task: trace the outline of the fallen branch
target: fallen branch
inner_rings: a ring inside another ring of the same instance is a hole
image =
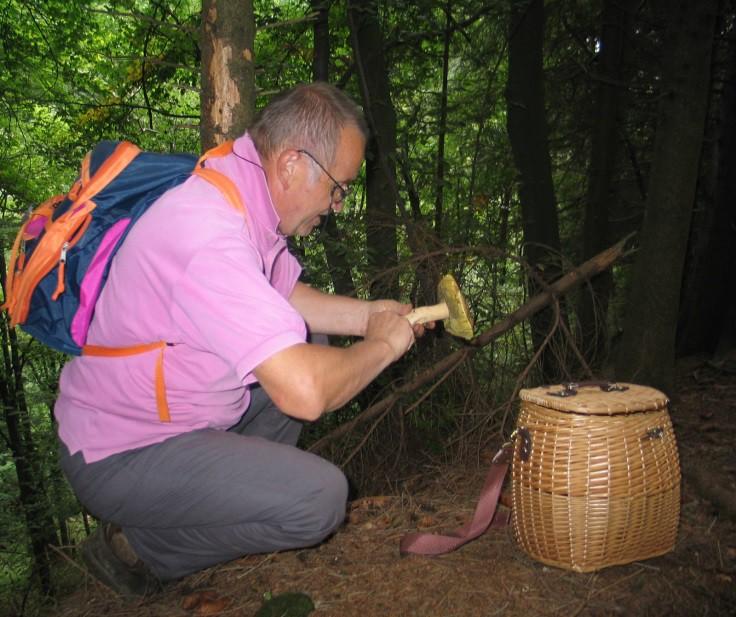
[[[419,373],[410,381],[399,387],[382,399],[364,410],[357,416],[351,420],[342,424],[310,446],[309,451],[320,451],[326,444],[335,440],[349,432],[356,426],[375,417],[397,402],[401,398],[419,387],[452,370],[469,355],[475,351],[470,347],[462,347]]]
[[[627,237],[572,270],[550,285],[547,290],[534,296],[527,302],[504,319],[474,338],[469,344],[458,349],[416,375],[412,379],[396,389],[385,397],[364,410],[353,419],[341,425],[314,443],[308,450],[315,452],[322,450],[325,446],[348,433],[357,426],[379,415],[405,395],[454,369],[469,356],[551,303],[557,297],[570,291],[582,283],[607,269],[625,254],[625,247],[631,236]]]
[[[567,273],[549,286],[547,290],[534,296],[518,309],[471,341],[470,345],[474,347],[483,347],[503,333],[509,330],[551,303],[554,298],[570,291],[582,283],[607,269],[621,257],[625,254],[624,249],[629,240],[633,236],[629,235],[617,243]]]

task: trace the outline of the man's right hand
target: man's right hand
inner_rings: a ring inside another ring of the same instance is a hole
[[[407,319],[393,311],[387,310],[373,313],[369,317],[365,337],[365,341],[382,341],[389,345],[393,353],[392,362],[397,360],[407,352],[411,347],[415,340],[414,330]]]

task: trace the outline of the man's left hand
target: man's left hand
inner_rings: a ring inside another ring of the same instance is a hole
[[[398,302],[393,300],[383,299],[369,302],[369,310],[368,315],[376,312],[387,311],[391,311],[403,316],[409,314],[413,308],[411,304]],[[422,324],[414,324],[413,328],[415,337],[420,337],[424,335],[426,329],[433,329],[435,326],[435,321]]]

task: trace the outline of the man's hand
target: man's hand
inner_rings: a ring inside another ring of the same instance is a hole
[[[393,300],[381,299],[368,303],[368,319],[373,314],[385,311],[392,312],[400,316],[404,316],[410,313],[413,308],[411,304],[401,303]],[[420,337],[424,335],[425,329],[433,329],[435,326],[435,322],[428,322],[424,324],[414,324],[413,329],[415,337]]]
[[[393,311],[384,310],[378,312],[374,312],[369,316],[367,328],[364,340],[369,341],[380,341],[386,343],[391,349],[393,353],[392,362],[397,360],[407,352],[413,344],[415,339],[413,330],[408,321],[402,316]]]

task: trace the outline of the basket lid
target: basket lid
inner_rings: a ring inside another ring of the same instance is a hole
[[[531,389],[522,389],[519,394],[521,399],[548,408],[566,412],[594,415],[611,415],[656,410],[666,407],[669,401],[663,393],[651,387],[629,383],[603,382],[573,382],[561,384],[542,386]]]

